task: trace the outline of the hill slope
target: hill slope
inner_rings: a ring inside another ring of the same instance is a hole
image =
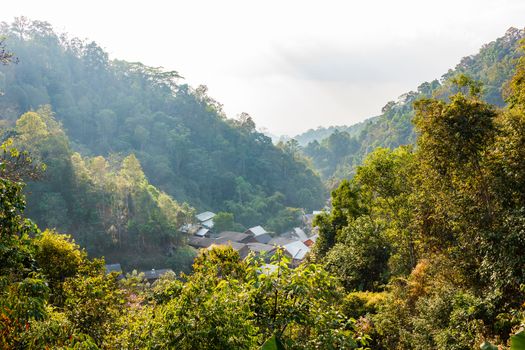
[[[459,74],[464,74],[483,83],[483,100],[500,107],[504,105],[503,93],[506,81],[510,79],[514,71],[516,60],[521,54],[519,47],[519,41],[525,37],[525,32],[511,27],[504,36],[483,46],[477,54],[463,58],[457,66],[442,76],[441,81],[436,80],[421,84],[416,91],[411,91],[399,97],[397,102],[391,101],[386,104],[381,115],[364,121],[364,126],[358,135],[339,133],[336,138],[333,133],[325,139],[309,143],[303,150],[304,154],[311,158],[313,162],[325,179],[332,177],[339,179],[353,175],[355,167],[361,163],[365,156],[377,147],[383,147],[394,148],[400,145],[414,143],[416,136],[411,121],[414,114],[413,102],[420,98],[434,96],[440,98],[446,98],[450,93],[450,79]]]
[[[11,24],[2,24],[0,34],[6,36],[6,43],[19,59],[19,64],[0,67],[0,89],[4,94],[0,99],[0,121],[9,128],[22,113],[46,104],[51,105],[71,142],[73,148],[85,155],[136,154],[152,184],[173,196],[179,201],[186,201],[198,209],[232,212],[238,222],[246,226],[261,224],[271,225],[271,229],[278,230],[290,225],[291,208],[306,208],[310,210],[322,206],[325,196],[321,180],[295,154],[274,146],[269,138],[256,131],[254,123],[248,115],[243,115],[237,120],[226,119],[219,103],[208,96],[205,87],[192,88],[182,83],[178,73],[131,62],[108,59],[108,55],[96,43],[83,41],[56,33],[48,23],[19,19]]]

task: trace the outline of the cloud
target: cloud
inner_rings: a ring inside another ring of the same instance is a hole
[[[295,78],[312,81],[350,84],[369,85],[399,83],[412,83],[426,78],[431,79],[437,78],[455,65],[461,56],[472,52],[465,49],[465,44],[454,40],[445,41],[427,37],[403,42],[393,42],[380,46],[352,46],[319,44],[291,47],[281,47],[277,49],[285,65],[280,66],[281,74]]]

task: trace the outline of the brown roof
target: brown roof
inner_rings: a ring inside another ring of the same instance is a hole
[[[268,243],[272,238],[272,237],[269,233],[265,233],[263,234],[257,235],[253,237],[258,242],[262,244],[268,244]]]
[[[270,252],[276,249],[274,246],[266,244],[260,243],[249,243],[247,244],[246,244],[250,250],[251,251],[258,253],[265,252]]]
[[[268,245],[277,246],[283,246],[294,241],[293,239],[285,237],[280,236],[278,237],[272,238],[268,243]]]
[[[245,233],[239,232],[229,231],[225,231],[220,233],[218,237],[216,238],[216,242],[219,244],[224,243],[228,241],[237,242],[242,242],[251,237],[250,236],[250,235]]]
[[[205,237],[191,236],[189,239],[188,244],[196,248],[206,248],[213,244],[215,240],[210,238]]]

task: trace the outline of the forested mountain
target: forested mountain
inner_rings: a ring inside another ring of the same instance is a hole
[[[511,27],[504,36],[483,46],[477,54],[463,58],[459,64],[442,76],[440,81],[425,82],[418,87],[416,91],[411,91],[399,97],[398,102],[390,101],[383,108],[381,115],[370,119],[361,124],[359,135],[341,132],[336,135],[332,134],[323,140],[311,142],[303,149],[303,153],[312,159],[313,163],[326,180],[331,177],[339,179],[351,176],[355,173],[355,168],[361,163],[365,156],[377,147],[394,148],[401,145],[415,143],[416,135],[411,122],[414,115],[413,103],[419,99],[433,96],[444,99],[452,93],[454,88],[450,80],[458,74],[464,74],[483,84],[482,98],[486,101],[500,107],[504,105],[503,95],[505,88],[505,83],[513,74],[516,60],[521,54],[519,47],[520,40],[525,37],[525,32]]]
[[[368,123],[372,123],[375,118],[373,117],[361,122],[347,126],[348,125],[332,126],[326,127],[320,126],[315,129],[311,129],[298,135],[292,138],[298,141],[300,146],[307,146],[311,142],[316,141],[320,142],[322,140],[327,138],[336,131],[341,132],[347,132],[351,137],[355,137],[359,135]]]
[[[236,120],[226,118],[219,103],[208,96],[204,86],[193,88],[183,83],[178,73],[144,65],[140,63],[108,59],[108,55],[96,43],[84,41],[56,33],[48,23],[21,18],[10,24],[3,23],[0,30],[10,50],[16,53],[18,63],[0,67],[0,115],[5,128],[12,128],[16,119],[25,112],[36,109],[43,105],[50,105],[71,143],[71,148],[84,156],[97,156],[110,157],[115,154],[122,158],[133,153],[141,163],[145,174],[151,183],[180,202],[187,202],[198,209],[229,212],[233,213],[236,221],[245,226],[262,224],[275,231],[287,228],[296,220],[297,208],[315,209],[324,205],[325,193],[321,181],[290,148],[274,146],[269,138],[256,131],[255,126],[249,115],[243,114]],[[29,211],[34,213],[33,203],[29,202]],[[67,197],[55,200],[67,202]]]

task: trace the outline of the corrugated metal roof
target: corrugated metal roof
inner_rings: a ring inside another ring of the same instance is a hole
[[[189,245],[194,247],[197,248],[206,248],[213,244],[215,241],[214,239],[203,237],[202,237],[193,236],[189,238],[188,243]]]
[[[256,226],[247,230],[246,233],[250,233],[251,232],[254,236],[263,235],[261,234],[265,234],[268,232],[261,226]]]
[[[204,226],[211,229],[212,227],[213,229],[214,224],[213,219],[208,219],[210,220],[203,221],[202,224]]]
[[[301,228],[297,227],[293,229],[294,234],[302,241],[306,240],[308,238],[306,234]]]
[[[219,235],[216,240],[219,244],[223,242],[231,241],[236,242],[241,242],[246,239],[250,237],[251,236],[245,233],[230,231],[224,231],[219,234]]]
[[[282,246],[286,245],[286,244],[294,242],[294,240],[286,237],[279,236],[279,237],[272,238],[272,239],[267,243],[271,245]]]
[[[284,249],[288,252],[293,259],[298,260],[302,260],[310,250],[303,242],[300,241],[297,241],[284,245]]]
[[[265,233],[263,234],[262,234],[254,236],[255,240],[260,243],[267,244],[271,241],[272,238],[269,233]]]
[[[203,237],[209,232],[209,229],[205,228],[202,228],[198,230],[195,234],[196,236]]]
[[[276,249],[275,247],[267,244],[260,243],[254,242],[255,243],[250,243],[246,244],[251,251],[259,253],[264,252],[270,252]]]
[[[197,221],[198,219],[201,223],[202,222],[212,219],[216,214],[212,212],[206,211],[207,212],[203,212],[197,215],[196,214]]]

